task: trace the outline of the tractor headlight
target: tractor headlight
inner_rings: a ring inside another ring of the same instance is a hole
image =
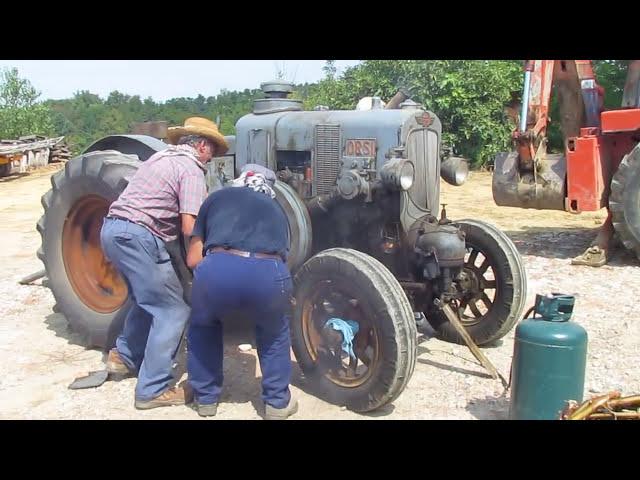
[[[450,156],[441,161],[441,177],[451,185],[458,186],[464,184],[469,174],[468,161],[461,157]]]
[[[414,182],[415,172],[414,167],[412,162],[405,161],[400,169],[399,181],[399,185],[402,190],[406,190],[410,189]]]
[[[384,185],[388,188],[396,190],[409,190],[413,184],[415,176],[415,169],[413,163],[408,160],[400,158],[393,158],[384,165],[380,173],[381,179]]]

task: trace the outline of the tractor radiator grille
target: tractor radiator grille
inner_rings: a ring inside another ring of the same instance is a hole
[[[324,194],[329,192],[336,185],[337,177],[341,167],[340,158],[340,125],[330,124],[318,124],[315,129],[315,144],[314,187],[313,191],[314,195]]]
[[[414,129],[409,134],[407,140],[407,153],[408,157],[413,163],[415,167],[415,177],[414,182],[408,193],[415,204],[421,207],[429,210],[433,213],[437,213],[438,209],[440,178],[440,163],[438,147],[439,143],[438,135],[433,131],[426,129]]]

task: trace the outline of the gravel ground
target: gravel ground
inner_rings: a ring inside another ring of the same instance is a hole
[[[55,167],[22,176],[0,179],[0,227],[5,244],[0,256],[3,267],[0,276],[0,309],[4,312],[0,324],[0,419],[200,419],[194,411],[184,406],[138,411],[133,408],[134,379],[106,383],[98,389],[73,391],[66,388],[78,375],[102,368],[104,356],[100,350],[85,349],[76,334],[68,330],[64,316],[53,312],[54,300],[49,290],[38,284],[23,287],[17,283],[19,279],[42,268],[34,254],[41,240],[34,226],[42,211],[39,197],[50,188],[49,178]],[[576,295],[574,320],[587,330],[589,337],[585,395],[617,389],[626,394],[640,393],[640,324],[632,313],[634,301],[640,292],[640,266],[637,259],[624,251],[618,251],[610,264],[599,269],[569,266],[569,260],[585,250],[605,216],[604,211],[573,216],[562,212],[542,212],[496,207],[491,199],[490,174],[476,172],[466,185],[456,188],[443,184],[442,201],[447,203],[448,216],[453,219],[472,218],[493,222],[510,236],[522,254],[528,277],[527,307],[532,305],[536,293],[559,292]],[[314,395],[296,365],[292,389],[300,400],[300,409],[293,419],[504,419],[508,416],[509,395],[498,382],[488,376],[466,347],[445,343],[428,335],[420,335],[416,368],[407,388],[394,403],[375,413],[364,416],[324,402]],[[237,345],[253,341],[248,329],[236,329],[226,333],[225,390],[217,419],[259,419],[260,391],[260,373],[255,350],[240,352]],[[508,377],[513,349],[514,329],[496,346],[483,350],[502,374]]]

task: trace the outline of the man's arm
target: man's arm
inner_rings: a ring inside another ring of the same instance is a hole
[[[185,246],[189,244],[189,237],[191,236],[194,226],[196,217],[207,195],[204,175],[200,174],[194,175],[181,175],[178,194],[178,202],[181,224],[182,233],[186,238]]]
[[[181,214],[181,226],[183,237],[183,244],[186,251],[190,243],[190,237],[195,225],[196,220],[196,216],[189,214]]]
[[[181,227],[182,233],[185,237],[186,240],[185,245],[189,244],[188,240],[192,233],[196,220],[196,216],[189,214],[181,213]]]
[[[198,236],[193,236],[189,245],[187,256],[187,265],[193,270],[203,258],[203,241],[202,237]]]

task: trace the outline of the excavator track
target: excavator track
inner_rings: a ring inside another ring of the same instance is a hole
[[[614,228],[624,246],[635,254],[640,260],[640,145],[636,145],[632,151],[623,158],[611,182],[611,191],[609,201],[609,205],[612,216]]]

